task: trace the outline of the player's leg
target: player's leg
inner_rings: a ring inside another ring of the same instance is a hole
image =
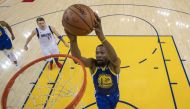
[[[11,40],[10,39],[6,39],[2,44],[2,48],[5,55],[9,58],[11,62],[15,64],[17,67],[18,65],[17,60],[15,55],[14,55],[12,47],[13,47],[12,44]]]
[[[46,56],[51,55],[50,51],[48,47],[41,47],[41,50],[44,56]],[[49,69],[52,70],[53,68],[53,59],[52,58],[49,58],[45,60],[49,63]],[[51,78],[51,73],[49,72],[45,74],[46,78],[48,79],[48,83],[52,83],[53,82]]]
[[[44,46],[44,48],[42,47],[41,49],[44,56],[47,56],[51,54],[49,48],[45,48]],[[50,59],[45,60],[49,62],[49,69],[52,70],[53,68],[53,59],[52,58],[48,58]]]
[[[51,54],[59,54],[59,50],[56,44],[53,44],[51,47]],[[58,58],[54,58],[56,65],[60,68],[62,68],[62,65],[63,64],[59,63],[58,59],[59,60]]]
[[[6,50],[8,49],[4,49],[3,51],[5,55],[9,58],[11,62],[17,66],[18,66],[17,60],[15,55],[14,54],[12,49]]]

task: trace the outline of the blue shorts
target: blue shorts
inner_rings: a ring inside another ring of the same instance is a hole
[[[96,102],[98,107],[98,109],[115,109],[117,105],[117,104],[119,101],[119,93],[114,93],[116,94],[106,95],[95,94],[96,98]]]
[[[9,49],[13,48],[12,47],[12,43],[10,39],[8,38],[4,40],[0,40],[0,50]]]

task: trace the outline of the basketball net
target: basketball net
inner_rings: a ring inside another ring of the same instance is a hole
[[[26,65],[17,72],[14,75],[9,81],[4,90],[1,101],[2,109],[65,109],[63,108],[68,109],[81,108],[83,103],[79,103],[85,91],[86,87],[86,71],[82,62],[78,59],[72,56],[63,54],[54,54],[56,55],[51,55],[40,58],[33,61]],[[59,57],[59,61],[63,64],[62,68],[60,69],[54,65],[52,70],[48,69],[49,63],[43,60],[45,60],[52,58],[56,58],[54,57]]]

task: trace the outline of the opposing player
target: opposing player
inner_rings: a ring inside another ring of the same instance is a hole
[[[25,45],[24,48],[26,50],[28,50],[27,44],[28,46],[28,44],[35,35],[37,35],[37,37],[38,37],[41,48],[42,51],[45,56],[52,54],[59,54],[59,50],[57,45],[56,42],[56,41],[53,34],[54,34],[63,42],[66,47],[69,47],[69,44],[65,42],[62,38],[62,36],[58,33],[54,27],[46,25],[46,23],[44,19],[45,18],[40,17],[36,20],[38,27],[34,30],[33,30],[31,34],[27,40]],[[61,65],[63,64],[59,63],[58,58],[54,58],[56,65],[60,68],[63,66]],[[53,59],[48,59],[47,61],[51,62],[50,63],[50,67],[48,68],[52,69],[53,67]]]
[[[4,21],[0,21],[0,51],[3,51],[5,55],[9,58],[11,62],[15,64],[17,66],[18,66],[16,57],[15,56],[13,52],[13,48],[12,43],[8,35],[3,27],[6,27],[10,33],[11,35],[11,39],[14,40],[15,38],[15,37],[10,26],[9,25],[9,24]]]
[[[65,30],[70,40],[71,51],[72,55],[76,57],[82,61],[86,67],[89,67],[92,75],[93,77],[93,81],[95,89],[95,94],[97,105],[99,109],[115,109],[117,104],[119,100],[119,96],[118,79],[118,75],[120,71],[120,64],[121,62],[116,53],[114,49],[111,44],[107,41],[104,35],[102,30],[101,21],[99,17],[95,14],[97,19],[96,25],[95,28],[96,35],[97,35],[99,39],[102,43],[96,47],[96,59],[90,58],[86,58],[82,56],[81,57],[81,53],[78,47],[77,41],[77,37],[76,36],[69,33]]]

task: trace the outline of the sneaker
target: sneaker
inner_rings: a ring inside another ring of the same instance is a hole
[[[50,70],[54,69],[53,68],[53,63],[50,62],[49,67]]]
[[[57,67],[62,68],[62,64],[58,62],[56,62]]]
[[[18,64],[15,64],[17,70],[20,70],[21,68],[22,67]]]

